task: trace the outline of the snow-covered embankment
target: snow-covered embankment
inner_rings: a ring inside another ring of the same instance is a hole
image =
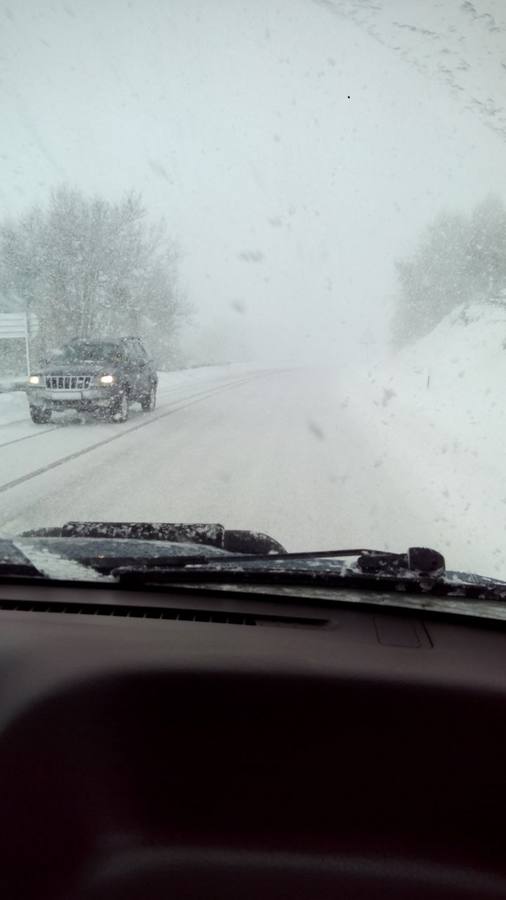
[[[379,454],[394,460],[407,498],[425,504],[439,538],[439,545],[453,565],[500,577],[506,577],[506,308],[491,303],[455,309],[430,334],[404,349],[387,362],[370,369],[361,387],[374,410],[370,418],[370,438],[376,442]]]

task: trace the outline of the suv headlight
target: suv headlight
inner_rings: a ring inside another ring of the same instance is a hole
[[[106,374],[99,377],[99,383],[105,385],[109,385],[114,383],[116,378],[112,375],[110,374]]]
[[[37,374],[33,374],[28,377],[28,383],[32,385],[38,385],[42,383],[42,376]]]

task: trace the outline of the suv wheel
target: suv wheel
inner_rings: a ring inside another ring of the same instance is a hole
[[[118,399],[115,403],[111,411],[111,419],[115,422],[121,423],[127,421],[129,413],[129,409],[128,396],[126,390],[123,390]]]
[[[51,416],[51,410],[43,407],[35,406],[30,405],[30,414],[32,421],[36,424],[46,424],[50,422]]]
[[[142,409],[145,411],[150,411],[155,409],[156,405],[156,398],[157,388],[155,384],[153,384],[148,395],[143,396],[140,401]]]

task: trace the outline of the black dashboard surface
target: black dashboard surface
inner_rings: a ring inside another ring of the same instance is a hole
[[[504,838],[506,810],[506,630],[502,624],[365,608],[305,604],[172,593],[165,596],[163,618],[152,607],[152,595],[60,586],[0,585],[0,869],[5,897],[154,898],[169,897],[506,897]],[[143,603],[152,610],[143,618]]]

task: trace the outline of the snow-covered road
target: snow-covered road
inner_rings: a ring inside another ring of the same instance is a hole
[[[389,403],[378,402],[378,394],[347,374],[327,369],[260,369],[225,367],[162,376],[157,410],[146,415],[133,405],[129,421],[122,425],[70,420],[63,424],[31,425],[23,395],[11,403],[12,424],[0,424],[0,531],[7,533],[73,520],[215,521],[232,528],[250,528],[269,532],[291,550],[367,546],[403,550],[410,545],[425,544],[443,550],[449,565],[500,577],[506,575],[506,561],[502,547],[502,498],[494,505],[478,479],[468,493],[474,456],[460,455],[457,467],[451,454],[433,452],[425,422],[396,417]],[[475,505],[469,515],[469,497]]]

